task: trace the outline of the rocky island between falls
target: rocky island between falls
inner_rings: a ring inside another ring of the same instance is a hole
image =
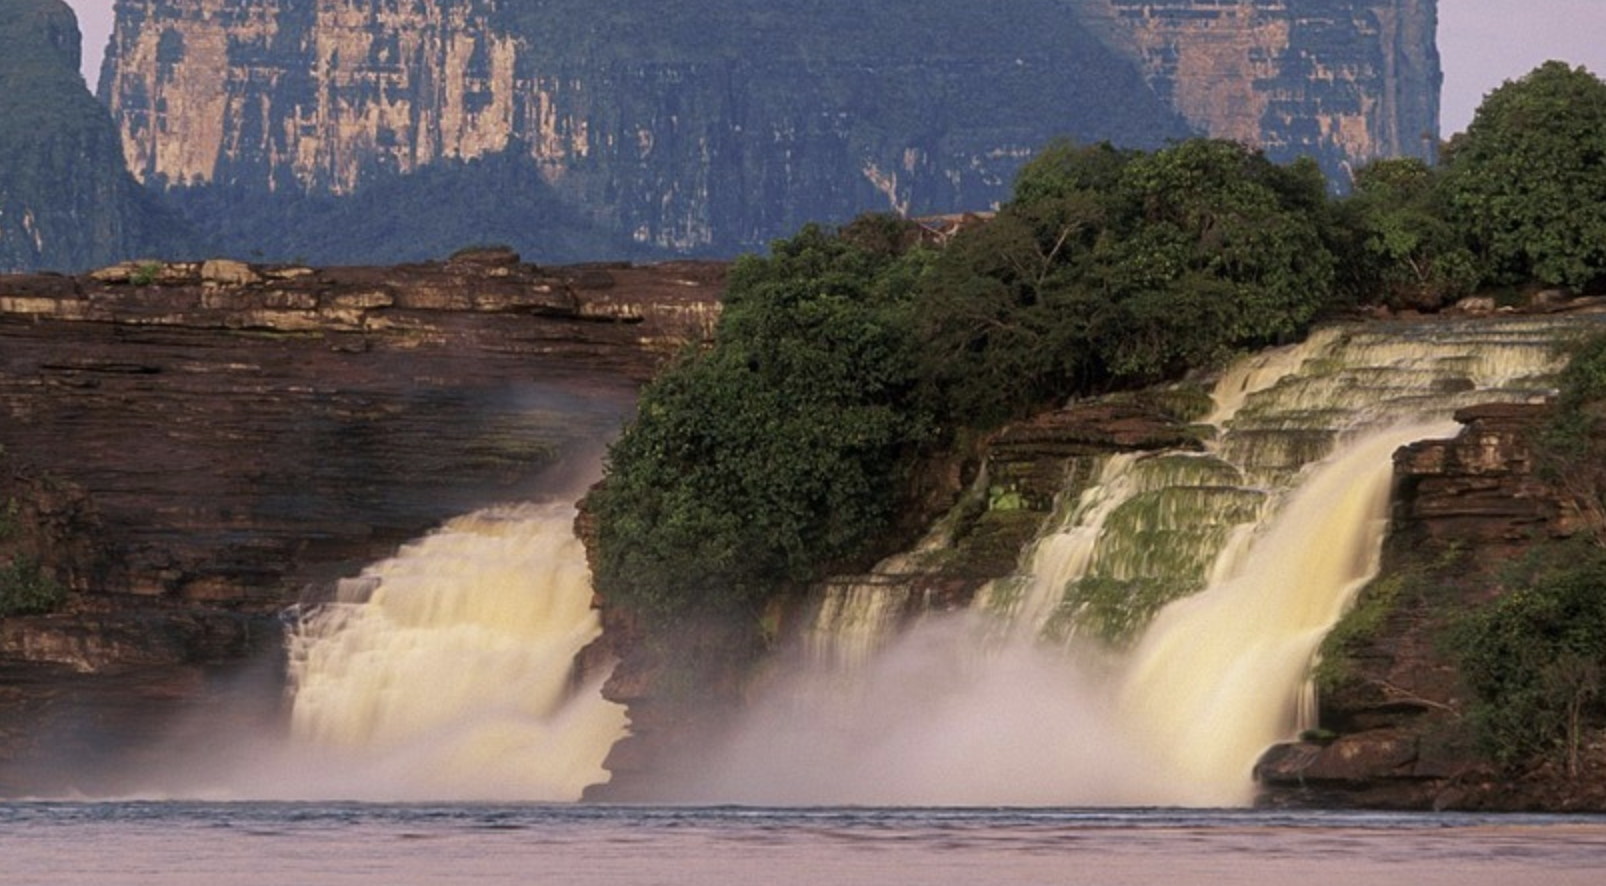
[[[280,715],[277,688],[252,710],[224,703],[247,671],[260,687],[283,680],[267,653],[282,641],[281,610],[311,598],[448,517],[507,499],[547,492],[626,420],[638,388],[677,349],[711,335],[727,266],[718,263],[535,267],[506,249],[476,249],[439,262],[389,267],[320,268],[233,262],[129,262],[81,276],[29,275],[0,277],[0,501],[6,507],[0,558],[35,563],[69,592],[59,613],[0,618],[0,794],[25,793],[31,785],[17,766],[46,753],[86,753],[108,740],[120,748],[97,765],[122,766],[152,756],[180,709],[267,720]],[[1494,406],[1463,411],[1461,437],[1409,446],[1395,458],[1399,490],[1386,570],[1466,551],[1444,596],[1400,609],[1357,657],[1361,668],[1322,704],[1342,732],[1272,749],[1257,771],[1270,804],[1401,808],[1606,809],[1606,786],[1551,770],[1512,774],[1483,762],[1455,718],[1462,691],[1427,638],[1448,607],[1486,592],[1480,582],[1534,539],[1575,533],[1578,519],[1535,471],[1527,440],[1547,406]],[[1002,430],[986,448],[987,470],[1016,488],[1020,507],[980,513],[955,542],[959,553],[936,570],[898,578],[919,587],[908,599],[960,606],[987,579],[1006,574],[1043,519],[1072,460],[1090,453],[1188,446],[1190,428],[1143,400],[1075,404]],[[628,613],[604,610],[610,632],[587,659],[621,659],[608,693],[631,706],[634,736],[614,748],[611,799],[628,799],[669,745],[696,737],[653,703],[656,661],[631,644],[644,636]],[[736,671],[712,676],[711,693],[736,699],[746,678]],[[90,725],[61,747],[38,746],[66,724]],[[958,474],[931,486],[957,490]]]

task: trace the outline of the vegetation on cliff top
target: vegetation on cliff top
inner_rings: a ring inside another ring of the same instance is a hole
[[[1447,146],[1447,187],[1452,217],[1465,226],[1471,243],[1492,281],[1516,285],[1528,280],[1580,290],[1599,280],[1606,265],[1606,84],[1583,69],[1552,61],[1488,94],[1467,130]]]
[[[923,244],[916,226],[890,219],[865,219],[835,233],[814,227],[738,264],[712,348],[685,356],[644,393],[639,418],[610,452],[607,478],[589,501],[598,518],[597,588],[612,601],[661,613],[759,608],[771,595],[834,569],[859,565],[885,548],[918,459],[1008,421],[1073,397],[1148,384],[1221,361],[1232,352],[1298,338],[1322,311],[1363,303],[1434,309],[1478,287],[1524,273],[1544,284],[1584,289],[1606,280],[1606,254],[1565,237],[1522,264],[1503,243],[1534,237],[1522,212],[1480,216],[1457,209],[1503,168],[1508,150],[1544,156],[1533,168],[1570,168],[1569,186],[1516,189],[1504,203],[1537,217],[1566,215],[1606,177],[1602,155],[1573,149],[1588,138],[1571,114],[1558,124],[1507,112],[1560,90],[1576,105],[1606,104],[1606,86],[1587,72],[1552,63],[1495,93],[1442,169],[1411,161],[1385,161],[1359,171],[1354,196],[1334,201],[1313,163],[1278,166],[1243,146],[1200,138],[1150,153],[1057,143],[1025,166],[998,217],[962,230],[939,250]],[[1500,140],[1519,121],[1529,131],[1519,146]]]
[[[776,244],[770,259],[744,258],[734,266],[714,349],[682,358],[643,393],[636,422],[610,452],[608,479],[587,500],[599,518],[597,583],[610,597],[659,614],[691,608],[756,606],[781,583],[813,579],[824,565],[854,555],[892,520],[909,455],[929,436],[929,412],[917,403],[915,339],[912,334],[913,286],[931,255],[865,244],[850,230],[839,236],[811,226],[791,240]]]

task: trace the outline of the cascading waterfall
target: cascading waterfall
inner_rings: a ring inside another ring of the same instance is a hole
[[[1159,804],[1237,805],[1252,799],[1251,767],[1265,746],[1294,736],[1312,710],[1308,676],[1316,647],[1376,568],[1386,522],[1393,452],[1408,442],[1454,434],[1453,410],[1476,403],[1533,400],[1547,395],[1560,360],[1555,345],[1571,321],[1542,318],[1325,329],[1301,345],[1260,354],[1225,371],[1214,391],[1216,438],[1204,452],[1110,457],[1097,469],[1097,481],[1063,501],[1017,575],[991,584],[959,623],[930,618],[895,637],[867,587],[822,608],[813,646],[825,650],[839,623],[851,622],[853,655],[818,663],[797,680],[802,691],[776,692],[733,744],[711,790],[714,796],[773,802]]]
[[[1168,760],[1180,782],[1198,787],[1215,804],[1240,804],[1252,799],[1249,767],[1264,748],[1309,724],[1312,705],[1305,678],[1322,637],[1342,613],[1355,592],[1376,571],[1388,510],[1393,451],[1410,442],[1453,435],[1459,427],[1450,422],[1396,427],[1368,435],[1344,447],[1340,455],[1316,468],[1289,498],[1235,570],[1197,595],[1183,598],[1160,611],[1131,652],[1120,675],[1120,710],[1148,734],[1168,737]]]
[[[600,697],[599,674],[587,685],[576,685],[575,655],[600,633],[584,552],[571,530],[574,508],[566,505],[528,505],[487,510],[459,518],[341,586],[339,598],[303,618],[291,637],[292,731],[299,768],[318,773],[314,783],[290,783],[269,794],[374,799],[574,800],[587,786],[608,780],[601,763],[627,725],[623,708]]]

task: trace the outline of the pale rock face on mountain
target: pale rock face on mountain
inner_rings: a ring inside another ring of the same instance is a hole
[[[1026,158],[1057,135],[1146,147],[1198,131],[1256,143],[1280,159],[1311,152],[1335,178],[1361,159],[1429,151],[1438,122],[1434,0],[1321,0],[1307,3],[1180,0],[1023,0],[1004,9],[954,2],[822,0],[806,10],[776,10],[771,3],[691,0],[667,6],[622,0],[517,3],[495,0],[119,0],[117,25],[99,91],[115,118],[130,169],[139,180],[163,189],[227,250],[297,250],[310,260],[410,258],[391,244],[374,253],[373,218],[432,217],[430,236],[505,239],[532,257],[559,259],[732,252],[758,246],[811,220],[840,222],[868,209],[923,214],[983,208],[1007,197],[1009,180]]]
[[[1430,156],[1438,136],[1441,71],[1435,40],[1437,25],[1436,0],[1258,0],[1082,0],[1077,4],[1110,45],[1135,60],[1148,83],[1196,128],[1211,135],[1260,146],[1275,158],[1314,155],[1331,175],[1341,175],[1363,161],[1377,157]]]

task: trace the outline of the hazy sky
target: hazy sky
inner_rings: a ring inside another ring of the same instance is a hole
[[[1442,127],[1444,136],[1463,129],[1484,95],[1508,79],[1518,77],[1547,59],[1557,58],[1585,66],[1598,75],[1606,76],[1606,0],[1439,0],[1440,46],[1445,79],[1442,103]],[[111,23],[113,0],[66,0],[77,10],[85,36],[85,78],[94,86]]]

